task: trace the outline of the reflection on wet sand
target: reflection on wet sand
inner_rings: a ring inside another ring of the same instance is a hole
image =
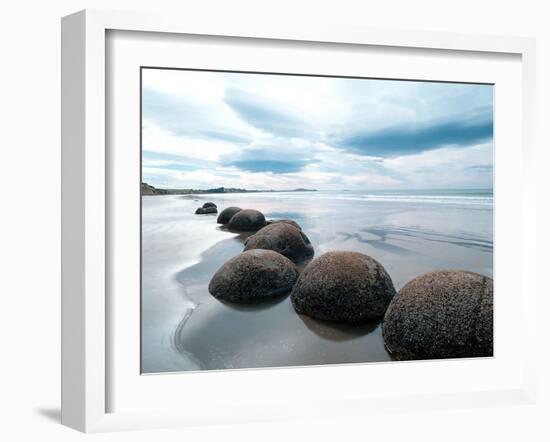
[[[210,276],[228,259],[241,252],[244,234],[221,241],[201,255],[200,262],[178,273],[176,277],[187,297],[193,301],[194,307],[184,314],[174,333],[174,349],[195,361],[203,369],[250,367],[297,365],[348,362],[360,362],[366,359],[380,361],[389,359],[376,335],[376,345],[370,345],[365,338],[364,348],[360,352],[351,342],[343,348],[335,348],[334,343],[356,340],[377,330],[380,322],[354,327],[318,320],[295,314],[288,294],[253,304],[237,304],[220,301],[209,294],[207,288]]]
[[[355,339],[372,332],[381,325],[381,321],[379,320],[357,325],[351,325],[314,319],[304,315],[299,315],[299,316],[307,327],[321,338],[333,341],[342,341]]]

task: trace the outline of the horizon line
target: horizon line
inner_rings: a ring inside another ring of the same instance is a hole
[[[284,189],[278,189],[268,188],[264,189],[221,186],[208,188],[180,187],[181,188],[171,187],[158,187],[146,182],[141,183],[151,186],[159,190],[183,190],[206,191],[220,189],[232,189],[248,191],[263,192],[284,192],[305,190],[310,191],[391,191],[417,191],[452,190],[494,190],[494,186],[488,187],[443,187],[421,188],[372,188],[352,189],[348,188],[336,189],[311,188],[303,187]]]

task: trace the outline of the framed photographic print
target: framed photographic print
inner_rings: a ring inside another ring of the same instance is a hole
[[[187,70],[141,67],[142,206],[141,231],[141,357],[142,373],[292,366],[388,361],[393,359],[428,359],[493,356],[493,84],[480,84],[259,73]],[[396,292],[410,282],[397,298]]]
[[[530,402],[534,386],[531,359],[534,325],[529,314],[537,288],[528,274],[534,255],[533,177],[529,173],[533,158],[534,43],[530,39],[361,29],[276,26],[245,23],[220,24],[104,11],[85,11],[63,18],[63,329],[62,421],[82,432],[367,413],[373,409],[401,410]]]

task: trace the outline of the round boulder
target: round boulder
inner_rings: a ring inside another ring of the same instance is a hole
[[[265,217],[260,211],[252,209],[245,209],[238,212],[232,216],[228,224],[229,229],[240,231],[251,231],[258,230],[266,225]]]
[[[298,272],[295,265],[287,258],[273,251],[257,249],[244,252],[226,262],[214,275],[208,287],[210,293],[219,299],[236,303],[249,303],[267,299],[290,292],[298,276]]]
[[[196,208],[195,214],[213,214],[217,213],[217,208],[215,207],[202,207],[197,209]]]
[[[211,202],[207,202],[205,203],[204,203],[202,207],[205,208],[212,207],[217,208],[217,205],[215,203]]]
[[[245,240],[245,250],[260,249],[272,250],[281,254],[292,260],[293,262],[298,263],[310,258],[314,255],[314,250],[307,236],[299,229],[288,223],[280,222],[267,225]]]
[[[291,294],[291,299],[296,312],[318,319],[355,324],[383,317],[388,305],[395,294],[395,290],[391,278],[380,263],[368,255],[356,252],[344,251],[335,251],[325,253],[308,264],[302,272]]]
[[[468,271],[435,271],[414,278],[403,287],[392,301],[385,315],[383,325],[383,335],[386,347],[392,356],[398,360],[409,360],[493,356],[493,280],[488,277]]]
[[[296,222],[293,220],[287,219],[283,219],[281,220],[273,220],[267,221],[267,225],[270,225],[280,223],[284,223],[289,224],[299,229],[300,230],[302,230],[301,226]]]
[[[220,224],[224,224],[222,225],[228,224],[230,220],[234,215],[242,210],[241,208],[232,206],[233,207],[228,207],[222,210],[219,215],[217,219],[217,223]]]

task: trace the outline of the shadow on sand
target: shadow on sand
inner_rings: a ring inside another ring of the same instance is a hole
[[[215,298],[214,299],[230,309],[242,312],[255,312],[267,309],[275,306],[279,304],[283,301],[289,296],[290,292],[269,298],[265,299],[255,302],[243,304],[233,303],[222,300]]]
[[[371,333],[381,324],[381,320],[376,320],[356,325],[345,324],[311,318],[305,315],[300,314],[298,315],[308,329],[320,337],[326,340],[340,342],[355,339]]]

